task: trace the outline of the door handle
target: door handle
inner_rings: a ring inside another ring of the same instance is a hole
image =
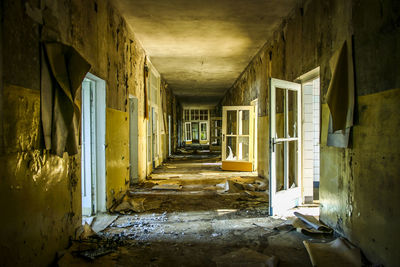
[[[276,138],[272,137],[274,138],[271,138],[271,142],[272,152],[275,152],[275,145],[278,144],[282,143],[282,141],[276,141]]]
[[[271,138],[270,141],[270,145],[273,153],[274,151],[275,153],[275,138]]]

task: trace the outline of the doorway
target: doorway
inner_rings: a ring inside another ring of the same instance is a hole
[[[154,169],[157,165],[158,167],[158,114],[155,107],[152,107],[152,150],[152,163]]]
[[[81,157],[82,209],[82,215],[89,216],[96,214],[98,212],[106,212],[106,185],[105,181],[106,177],[105,162],[105,130],[106,124],[106,100],[105,81],[89,73],[88,73],[82,83],[82,140]]]
[[[185,133],[184,137],[185,137],[186,144],[191,144],[192,142],[192,137],[191,122],[185,122]]]
[[[244,171],[251,172],[253,169],[253,116],[254,106],[223,106],[222,127],[222,170],[229,170]]]
[[[302,143],[301,132],[301,84],[270,78],[270,175],[270,180],[269,187],[270,199],[269,203],[270,207],[270,215],[282,214],[287,210],[301,204],[301,192],[302,186],[301,149]]]
[[[197,122],[191,122],[192,126],[192,143],[197,143],[195,144],[199,143],[199,123]]]
[[[303,114],[303,160],[304,202],[309,203],[319,199],[319,187],[320,165],[320,87],[319,68],[312,71],[302,80]]]
[[[208,123],[206,122],[201,122],[199,123],[200,127],[200,141],[205,142],[208,140]]]

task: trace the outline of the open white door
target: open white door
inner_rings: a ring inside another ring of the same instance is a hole
[[[92,187],[92,172],[94,171],[92,167],[92,155],[93,157],[92,149],[93,149],[91,137],[92,137],[91,130],[93,127],[93,122],[92,118],[94,110],[91,99],[93,99],[93,92],[92,88],[93,84],[90,80],[86,79],[82,83],[82,158],[81,156],[82,176],[81,180],[82,184],[82,215],[86,215],[88,216],[92,215],[93,210],[93,206]]]
[[[97,213],[106,211],[106,189],[105,152],[105,118],[106,114],[105,109],[106,105],[105,98],[106,94],[105,87],[105,81],[89,73],[88,73],[82,84],[82,151],[81,160],[82,210],[82,215],[90,216]]]
[[[298,205],[301,200],[301,85],[296,83],[270,78],[270,176],[269,191],[270,199],[269,203],[270,207],[270,215],[278,215],[282,214],[289,209]]]
[[[222,170],[245,171],[251,172],[253,169],[253,120],[254,106],[223,106],[222,129]]]

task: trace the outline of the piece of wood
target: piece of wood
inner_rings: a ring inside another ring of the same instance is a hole
[[[240,162],[222,161],[222,170],[240,171],[251,172],[252,170],[252,163],[250,162]]]

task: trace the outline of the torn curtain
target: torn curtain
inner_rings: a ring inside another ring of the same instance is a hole
[[[332,126],[333,132],[340,130],[344,131],[348,128],[353,126],[354,98],[354,78],[351,39],[351,38],[344,42],[339,51],[337,51],[331,59],[330,64],[332,76],[327,93],[327,103],[329,107],[332,118]]]
[[[66,151],[70,156],[78,153],[79,140],[80,112],[79,108],[75,102],[78,91],[85,76],[91,66],[74,48],[60,43],[53,42],[43,44],[42,62],[41,97],[41,114],[44,135],[45,147],[53,153],[61,157]]]

